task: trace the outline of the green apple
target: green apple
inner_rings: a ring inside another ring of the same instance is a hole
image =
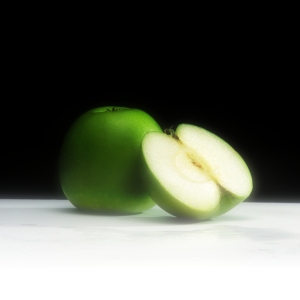
[[[59,176],[62,190],[71,203],[77,208],[107,212],[128,213],[136,213],[144,211],[156,205],[149,196],[140,176],[140,149],[142,140],[146,133],[151,131],[161,132],[160,125],[148,114],[142,110],[120,107],[106,106],[87,111],[76,120],[65,136],[61,150],[59,161]]]
[[[228,211],[245,199],[249,196],[252,190],[252,178],[249,170],[245,162],[239,154],[227,143],[222,139],[214,134],[198,126],[182,124],[177,127],[176,131],[170,130],[168,134],[156,132],[147,133],[144,138],[142,144],[142,155],[144,162],[144,178],[147,183],[150,196],[161,208],[173,215],[179,217],[190,217],[200,219],[206,219],[220,215]]]

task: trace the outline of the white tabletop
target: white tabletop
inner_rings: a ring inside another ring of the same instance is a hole
[[[115,271],[133,274],[147,270],[152,270],[149,274],[155,273],[155,278],[164,275],[174,277],[173,281],[179,280],[184,270],[193,270],[193,276],[199,284],[204,273],[216,279],[221,274],[230,274],[234,276],[233,285],[238,281],[252,269],[251,277],[254,281],[253,275],[258,276],[267,270],[268,276],[272,276],[276,273],[282,275],[287,272],[285,279],[289,278],[286,284],[291,284],[295,277],[287,274],[299,274],[300,266],[300,203],[266,203],[244,202],[223,216],[200,222],[179,220],[165,212],[157,206],[141,214],[129,215],[107,215],[83,213],[74,208],[67,200],[22,200],[0,199],[0,268],[8,272],[26,272],[39,269],[41,273],[47,270],[67,270],[82,269],[104,270],[114,278]],[[277,276],[270,283],[274,288],[273,283]],[[229,280],[226,275],[223,280]],[[287,292],[285,287],[282,292]]]

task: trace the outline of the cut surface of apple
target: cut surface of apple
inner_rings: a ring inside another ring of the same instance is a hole
[[[226,142],[214,134],[200,127],[186,124],[182,124],[177,127],[176,131],[169,135],[164,133],[154,132],[147,133],[142,142],[142,154],[146,171],[145,176],[149,189],[149,193],[153,200],[162,208],[168,212],[176,216],[193,217],[204,219],[216,216],[226,212],[248,197],[252,190],[252,178],[249,170],[246,164],[240,155]]]

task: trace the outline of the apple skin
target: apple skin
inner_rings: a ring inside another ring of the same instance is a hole
[[[59,177],[62,190],[69,201],[76,207],[80,209],[118,213],[138,213],[151,208],[155,205],[142,181],[140,171],[140,148],[144,135],[150,131],[161,132],[161,128],[153,118],[142,110],[120,107],[106,106],[90,110],[83,114],[74,122],[64,138],[59,159]]]

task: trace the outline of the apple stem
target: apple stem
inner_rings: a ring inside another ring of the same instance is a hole
[[[169,135],[175,139],[179,140],[179,137],[178,136],[172,128],[173,127],[169,128],[168,128],[164,130],[164,133],[168,135]]]
[[[111,108],[105,110],[105,112],[113,112],[121,110],[118,108],[112,107],[114,108],[109,109]]]

